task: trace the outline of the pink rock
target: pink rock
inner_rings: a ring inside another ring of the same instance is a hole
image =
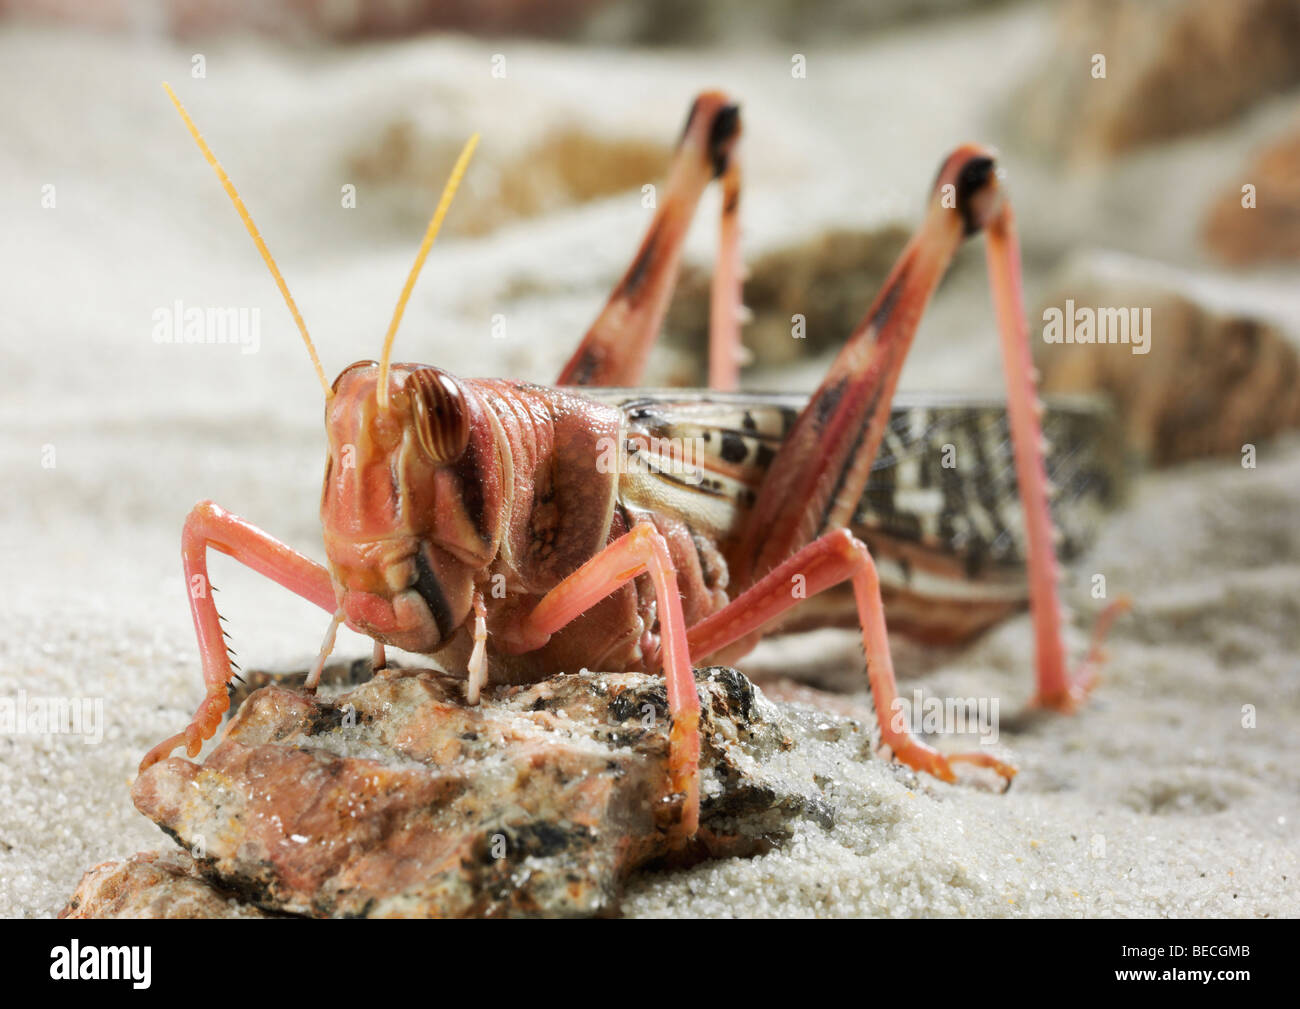
[[[753,853],[767,847],[793,815],[809,811],[825,821],[831,814],[820,802],[764,779],[763,760],[792,745],[780,711],[734,669],[697,670],[702,703],[703,825],[691,842],[676,830],[681,797],[668,794],[666,697],[662,679],[638,674],[565,674],[532,686],[491,688],[476,708],[463,704],[463,682],[431,671],[390,671],[330,701],[273,685],[255,691],[239,708],[220,743],[201,765],[175,757],[153,766],[138,778],[131,793],[138,808],[195,856],[183,881],[197,892],[210,883],[209,902],[234,893],[260,909],[314,916],[596,915],[615,912],[622,881],[631,870],[652,860],[689,861],[712,855]],[[115,916],[117,907],[148,908],[164,917],[180,882],[119,867],[112,870],[124,897],[87,899],[99,867],[78,888],[78,916]],[[154,856],[137,856],[130,864],[155,864]]]
[[[192,858],[185,851],[174,850],[163,853],[144,852],[123,861],[109,861],[94,867],[85,873],[68,905],[60,913],[59,918],[260,918],[266,916],[259,909],[217,889],[201,877]]]

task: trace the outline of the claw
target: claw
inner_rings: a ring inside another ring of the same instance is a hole
[[[146,754],[139,765],[138,773],[142,773],[154,764],[168,757],[175,748],[186,741],[186,733],[182,732],[170,737],[157,745]]]
[[[198,755],[204,742],[214,735],[230,703],[225,683],[209,687],[208,692],[189,725],[184,731],[168,738],[148,752],[139,764],[138,773],[142,773],[154,764],[168,757],[179,746],[184,746],[188,757],[192,758]]]
[[[1048,694],[1037,692],[1029,703],[1029,708],[1048,710],[1061,714],[1073,714],[1077,712],[1096,683],[1096,675],[1087,675],[1071,685],[1066,690]]]
[[[956,782],[956,776],[952,764],[965,763],[992,769],[1007,782],[1007,787],[1018,772],[1015,767],[987,753],[976,751],[945,755],[927,745],[908,738],[890,743],[895,759],[912,768],[949,783]]]
[[[992,755],[984,752],[975,751],[950,755],[948,759],[950,763],[968,763],[977,766],[991,769],[1005,780],[1004,792],[1009,789],[1012,781],[1018,772],[1017,768],[1012,765],[998,759]]]
[[[1097,619],[1088,651],[1076,674],[1070,680],[1064,689],[1044,693],[1041,684],[1030,704],[1031,708],[1046,709],[1065,714],[1076,713],[1098,681],[1097,671],[1105,659],[1104,641],[1114,620],[1132,609],[1132,599],[1124,594],[1108,605]]]

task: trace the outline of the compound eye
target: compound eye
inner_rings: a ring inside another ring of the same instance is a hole
[[[423,450],[432,461],[445,464],[456,461],[466,449],[469,438],[469,416],[463,393],[454,378],[435,368],[420,368],[409,373],[406,382],[417,438]]]

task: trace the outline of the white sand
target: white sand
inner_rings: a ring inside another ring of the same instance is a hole
[[[0,694],[102,699],[102,742],[43,735],[0,736],[0,915],[52,915],[89,865],[169,842],[132,808],[126,791],[141,753],[185,723],[200,695],[197,659],[178,562],[180,522],[193,502],[208,496],[319,557],[320,394],[282,305],[218,187],[168,107],[157,81],[171,78],[237,182],[284,268],[330,371],[374,354],[424,222],[361,190],[356,211],[337,205],[348,156],[373,144],[385,124],[408,114],[430,138],[449,144],[480,128],[489,168],[556,123],[670,141],[696,88],[721,84],[745,99],[751,186],[745,199],[748,247],[771,248],[832,222],[851,225],[914,217],[944,149],[968,137],[997,142],[996,101],[1043,53],[1044,16],[1014,10],[970,23],[955,21],[839,53],[813,53],[809,80],[790,81],[788,51],[653,56],[443,39],[309,56],[248,45],[207,46],[208,79],[188,78],[190,50],[9,28],[0,31],[0,81],[15,98],[0,109],[0,165],[6,226],[0,234],[3,506],[0,510]],[[634,914],[971,914],[1295,915],[1300,787],[1297,752],[1300,538],[1293,507],[1300,484],[1300,442],[1261,446],[1259,469],[1212,463],[1149,478],[1074,577],[1082,585],[1094,570],[1137,597],[1138,613],[1118,629],[1105,682],[1079,718],[1049,720],[1001,739],[1023,772],[1008,796],[912,779],[877,762],[829,762],[829,751],[809,745],[791,759],[817,761],[840,817],[830,834],[810,823],[778,853],[634,880],[627,907]],[[465,373],[552,377],[634,247],[646,217],[633,193],[436,248],[407,316],[398,353]],[[1012,166],[1027,236],[1046,255],[1088,242],[1195,264],[1183,202],[1201,206],[1223,173],[1159,173],[1174,157],[1205,166],[1211,147],[1230,165],[1281,115],[1269,106],[1232,134],[1134,163],[1129,176],[1178,180],[1099,210],[1087,178],[1058,187],[1030,164]],[[976,277],[941,292],[904,379],[916,389],[997,383],[997,358],[986,298]],[[267,664],[313,653],[326,622],[316,610],[221,558],[211,568],[242,659]],[[1002,698],[1005,717],[1029,695],[1031,659],[1027,619],[1016,620],[958,655],[904,650],[904,690]],[[261,349],[154,345],[151,313],[179,297],[194,305],[261,306]],[[860,663],[850,635],[780,643],[758,658],[769,669],[792,663],[851,678]],[[491,81],[488,57],[505,51],[511,77]],[[528,280],[546,293],[510,301],[501,294]],[[489,341],[489,319],[505,312],[509,339]],[[707,258],[713,235],[697,227],[691,254]],[[1258,728],[1242,729],[1242,705],[1256,705]],[[57,210],[39,207],[45,184],[56,186]],[[344,632],[341,649],[361,654],[365,642]]]

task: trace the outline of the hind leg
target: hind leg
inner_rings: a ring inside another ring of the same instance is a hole
[[[999,184],[992,155],[977,147],[965,146],[952,153],[941,168],[924,222],[906,247],[864,319],[837,356],[822,384],[799,416],[766,475],[744,529],[727,548],[728,566],[739,589],[749,586],[818,537],[848,524],[866,485],[888,422],[897,381],[925,306],[965,237],[987,231],[990,278],[1001,337],[1017,477],[1025,519],[1031,607],[1036,637],[1037,704],[1068,709],[1086,690],[1091,653],[1083,677],[1070,677],[1066,665],[1039,413],[1021,291],[1019,254],[1011,208]]]
[[[740,177],[735,151],[740,131],[739,109],[719,92],[707,92],[696,98],[672,163],[663,199],[632,263],[556,381],[558,385],[599,386],[633,386],[639,384],[649,352],[657,337],[676,284],[683,241],[703,191],[713,178],[721,179],[724,193],[719,247],[711,293],[710,378],[715,387],[735,388],[739,368],[740,280],[737,219]]]

